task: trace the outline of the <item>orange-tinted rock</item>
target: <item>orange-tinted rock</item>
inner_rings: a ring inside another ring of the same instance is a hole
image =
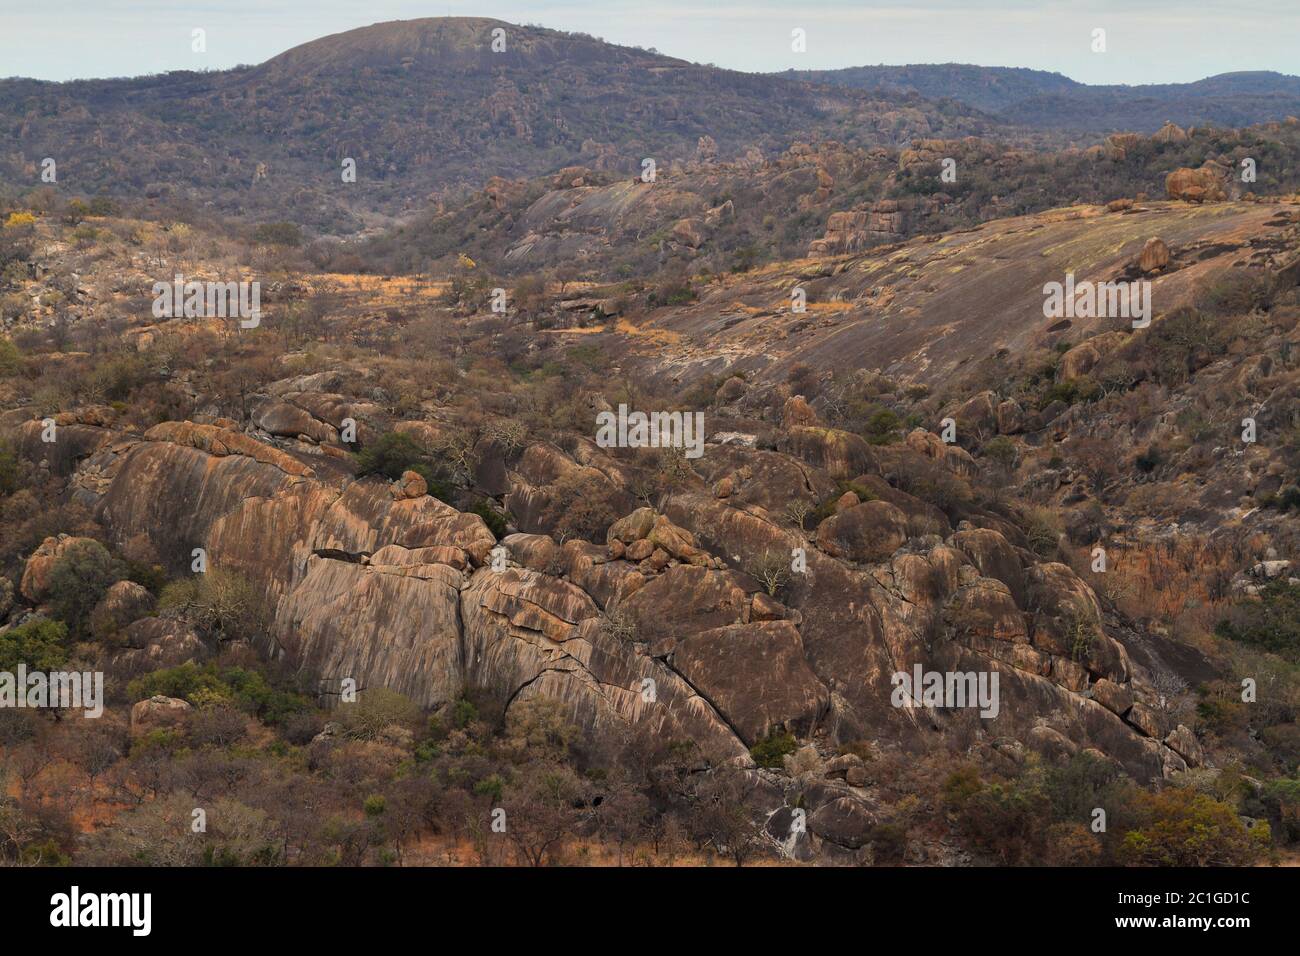
[[[1139,258],[1139,268],[1146,273],[1151,273],[1166,268],[1170,260],[1170,251],[1168,246],[1161,238],[1153,237],[1146,242]]]
[[[825,519],[819,526],[816,535],[818,547],[828,554],[858,563],[875,563],[886,559],[907,540],[907,521],[903,511],[885,501],[868,501]]]
[[[1210,168],[1203,167],[1198,169],[1178,168],[1166,176],[1166,191],[1168,198],[1192,202],[1219,201],[1227,199],[1225,190],[1217,172]]]
[[[61,534],[55,537],[47,537],[27,560],[21,580],[19,590],[22,596],[32,603],[41,603],[47,598],[50,584],[50,576],[55,564],[69,550],[88,543],[95,544],[92,539]]]

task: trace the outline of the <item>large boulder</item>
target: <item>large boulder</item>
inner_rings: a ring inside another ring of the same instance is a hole
[[[1205,166],[1198,169],[1180,168],[1169,173],[1166,177],[1166,192],[1169,199],[1193,202],[1220,201],[1227,198],[1225,190],[1219,174],[1215,168]]]
[[[1163,239],[1154,237],[1147,240],[1139,257],[1139,267],[1142,272],[1150,274],[1164,269],[1168,266],[1170,259],[1170,249]]]
[[[148,699],[137,702],[132,706],[130,714],[130,732],[133,737],[138,737],[159,729],[164,729],[182,723],[192,708],[187,701],[160,695],[156,695]]]
[[[847,849],[857,849],[868,843],[877,821],[875,815],[865,803],[851,796],[841,796],[826,803],[814,810],[808,819],[808,829],[822,839]]]
[[[799,425],[787,428],[778,440],[778,449],[825,471],[831,478],[850,479],[858,475],[878,470],[875,458],[868,444],[858,435],[837,429],[806,425]]]
[[[789,621],[767,621],[748,624],[737,624],[698,632],[675,642],[668,663],[713,704],[750,747],[777,727],[785,728],[807,737],[829,706],[829,693],[807,664],[798,630]]]
[[[1020,557],[1016,550],[999,531],[981,528],[968,528],[954,533],[947,542],[962,552],[984,577],[993,578],[1005,584],[1019,606],[1025,608],[1027,596],[1025,575]]]
[[[152,612],[155,602],[153,595],[144,587],[132,581],[119,581],[110,587],[91,613],[90,624],[92,632],[98,640],[112,640],[128,625]]]
[[[877,500],[855,505],[825,519],[818,527],[816,537],[818,547],[831,556],[858,563],[869,564],[885,560],[907,541],[908,533],[907,516],[893,504]]]
[[[92,539],[60,534],[46,538],[27,560],[20,583],[19,591],[26,600],[34,604],[39,604],[48,598],[51,574],[56,563],[70,550],[87,544],[92,545],[96,543]]]
[[[118,680],[127,681],[140,674],[181,665],[189,661],[202,661],[211,656],[211,651],[193,628],[177,618],[144,617],[127,626],[119,635],[118,644],[106,652],[104,658],[106,667]]]

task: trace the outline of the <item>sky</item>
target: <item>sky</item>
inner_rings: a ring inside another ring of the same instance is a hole
[[[308,40],[381,21],[432,16],[481,16],[591,34],[611,42],[651,48],[680,58],[740,70],[826,69],[871,64],[959,62],[1057,71],[1085,83],[1187,82],[1223,72],[1260,69],[1300,74],[1300,0],[813,0],[602,0],[598,2],[507,0],[141,0],[0,0],[0,76],[24,76],[50,80],[137,75],[177,69],[216,69],[258,63]],[[806,32],[806,52],[792,52],[791,30]],[[206,52],[192,51],[194,29],[205,30]],[[1092,51],[1096,29],[1105,30],[1105,52]]]

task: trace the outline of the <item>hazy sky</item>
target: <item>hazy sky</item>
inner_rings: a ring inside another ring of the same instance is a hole
[[[1268,69],[1300,74],[1300,0],[813,0],[605,0],[601,2],[493,0],[206,0],[0,0],[0,75],[53,79],[136,75],[175,69],[216,69],[263,60],[310,39],[383,20],[452,15],[490,17],[589,33],[613,42],[643,46],[686,59],[749,71],[826,68],[882,63],[961,62],[1054,70],[1088,83],[1183,82],[1222,72]],[[790,35],[795,27],[807,31],[807,53],[792,53]],[[206,30],[207,53],[191,51],[191,30]],[[1091,52],[1092,31],[1106,29],[1107,53]]]

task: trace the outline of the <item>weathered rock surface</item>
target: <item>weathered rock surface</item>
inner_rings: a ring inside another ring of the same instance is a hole
[[[951,709],[892,707],[892,673],[914,667],[999,674],[998,716],[986,718],[987,738],[1020,739],[1050,756],[1094,746],[1145,778],[1197,759],[1185,735],[1162,737],[1140,708],[1144,694],[1123,646],[1107,634],[1092,590],[1064,565],[1038,563],[994,527],[951,526],[945,513],[884,480],[876,452],[858,437],[814,424],[791,424],[778,451],[713,444],[684,489],[663,499],[658,510],[629,504],[601,542],[553,540],[538,524],[554,507],[557,481],[576,475],[626,494],[627,464],[583,441],[569,454],[546,442],[529,445],[510,473],[508,498],[521,531],[505,538],[506,569],[493,571],[489,554],[498,543],[481,519],[420,493],[418,477],[355,480],[340,461],[281,450],[220,425],[168,423],[135,440],[126,435],[99,444],[75,466],[99,477],[79,486],[117,546],[146,544],[175,571],[187,570],[193,547],[206,548],[209,565],[235,571],[263,589],[273,624],[263,649],[312,677],[328,702],[346,677],[365,687],[390,687],[429,707],[454,699],[466,685],[490,688],[506,706],[535,695],[555,696],[593,736],[643,721],[667,735],[695,740],[712,760],[750,764],[747,748],[776,729],[856,740],[884,735],[921,742],[961,717]],[[196,636],[169,620],[126,622],[114,665],[125,670],[208,653]],[[907,457],[937,464],[960,479],[978,471],[967,453],[920,429],[887,451],[891,470]],[[824,838],[851,849],[869,823],[870,811],[826,796]],[[783,512],[796,497],[814,505],[841,501],[810,538]],[[53,538],[30,561],[24,591],[39,595],[42,571],[60,547]],[[756,578],[773,560],[786,564],[803,547],[808,570]],[[989,400],[977,409],[985,427],[999,429],[999,408]],[[852,480],[869,500],[836,491],[836,480]],[[712,490],[724,478],[731,486],[725,498]],[[855,821],[838,831],[832,818]]]
[[[51,573],[58,560],[70,550],[85,544],[94,544],[92,539],[62,534],[46,538],[27,560],[19,587],[20,594],[30,602],[39,603],[45,600],[49,591]]]
[[[132,736],[142,736],[155,730],[167,728],[183,721],[192,708],[185,700],[157,695],[146,700],[139,701],[132,706],[130,716],[130,731]]]

